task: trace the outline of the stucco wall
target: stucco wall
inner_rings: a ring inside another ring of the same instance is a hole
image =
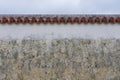
[[[0,80],[120,80],[120,40],[15,40],[7,41],[9,40],[3,41],[1,39],[0,44]]]

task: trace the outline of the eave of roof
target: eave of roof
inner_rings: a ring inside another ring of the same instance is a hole
[[[38,24],[42,23],[47,24],[47,23],[54,24],[54,23],[61,24],[69,24],[67,23],[74,24],[79,24],[83,23],[84,24],[89,24],[87,23],[92,24],[103,24],[101,23],[105,24],[109,24],[107,23],[114,24],[119,24],[120,22],[120,15],[109,15],[111,14],[107,15],[108,14],[102,15],[93,15],[88,14],[84,15],[0,15],[0,24],[21,24],[19,23],[24,24],[30,23],[28,24],[35,24],[33,23]]]

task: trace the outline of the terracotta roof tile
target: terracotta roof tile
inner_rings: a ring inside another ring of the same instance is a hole
[[[72,16],[66,15],[59,16],[61,15],[51,15],[53,16],[49,15],[50,16],[46,15],[48,16],[44,15],[43,16],[41,15],[28,15],[30,16],[26,15],[21,16],[23,15],[20,16],[18,14],[17,16],[15,15],[9,16],[11,15],[3,15],[5,16],[0,15],[0,24],[5,24],[7,23],[12,24],[17,23],[17,24],[21,23],[25,24],[28,23],[32,24],[36,23],[40,24],[41,23],[46,24],[50,23],[51,24],[57,23],[58,24],[69,24],[67,23],[73,24],[77,24],[75,23],[82,24],[88,24],[86,23],[93,24],[103,24],[101,23],[105,24],[109,24],[107,23],[111,24],[120,23],[120,16],[118,15],[76,15]]]

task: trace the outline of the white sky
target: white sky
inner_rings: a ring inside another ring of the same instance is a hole
[[[91,13],[96,14],[94,13],[102,14],[106,13],[113,14],[113,13],[118,14],[120,13],[120,0],[0,0],[0,14],[26,14],[24,13],[29,14],[34,14],[32,13],[38,14],[82,14],[84,13],[89,14]]]

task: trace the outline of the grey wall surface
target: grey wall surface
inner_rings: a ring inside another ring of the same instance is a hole
[[[0,44],[0,80],[120,80],[120,40],[15,40],[7,41],[9,40],[3,41],[1,39]]]

